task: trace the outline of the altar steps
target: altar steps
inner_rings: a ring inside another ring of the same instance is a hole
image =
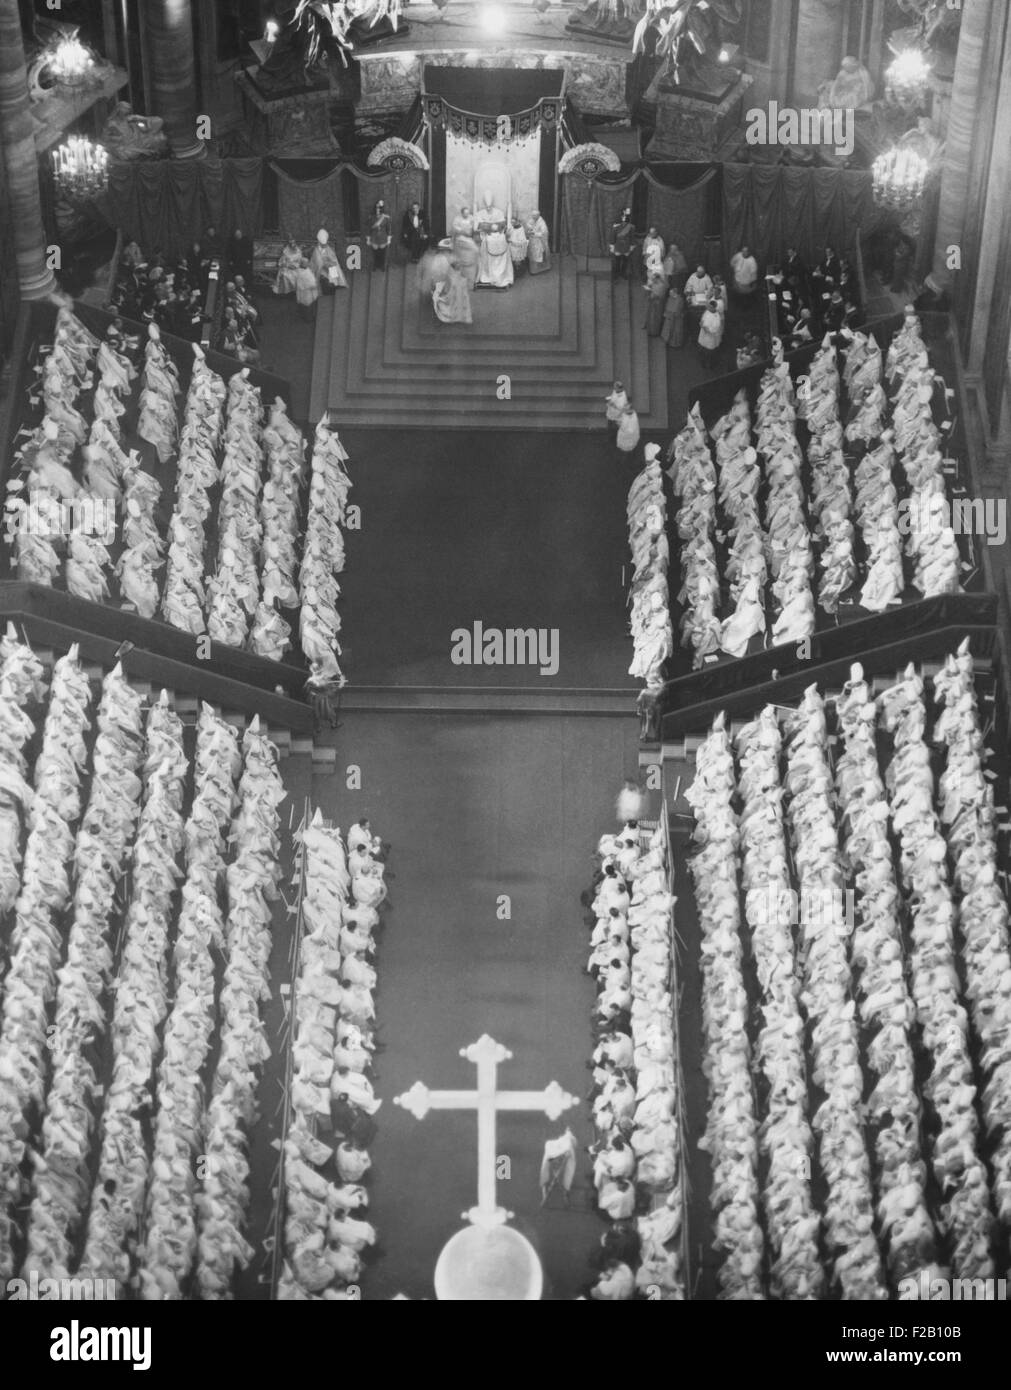
[[[646,431],[667,427],[667,366],[665,345],[647,337],[641,323],[645,305],[640,287],[623,283],[613,288],[608,277],[584,270],[574,257],[562,257],[545,276],[523,280],[508,292],[475,291],[475,324],[444,327],[436,322],[427,301],[419,297],[413,266],[392,266],[384,273],[352,274],[350,288],[318,302],[309,414],[312,422],[328,411],[335,425],[518,430],[603,430],[604,400],[615,378],[624,381]]]

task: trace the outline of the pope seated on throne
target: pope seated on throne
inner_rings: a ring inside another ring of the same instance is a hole
[[[480,242],[478,265],[477,285],[498,288],[509,288],[514,282],[514,268],[507,235],[508,218],[506,212],[496,206],[491,192],[486,190],[474,218],[474,226]]]

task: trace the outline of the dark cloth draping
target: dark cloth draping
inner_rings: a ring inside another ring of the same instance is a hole
[[[617,181],[589,181],[579,174],[574,173],[562,176],[562,251],[586,257],[600,257],[608,255],[611,228],[623,209],[630,203],[634,186],[638,179],[636,175]]]
[[[97,204],[106,220],[151,253],[157,250],[170,255],[182,252],[212,224],[222,233],[240,226],[247,235],[258,231],[262,224],[262,161],[255,157],[237,159],[167,160],[137,162],[110,162],[109,187]]]
[[[496,117],[504,113],[514,116],[534,107],[542,100],[561,97],[565,72],[560,68],[530,69],[458,66],[425,63],[424,88],[426,95],[441,98],[448,107],[466,114]]]
[[[867,171],[829,168],[808,169],[785,166],[723,165],[723,223],[724,245],[730,252],[747,243],[754,251],[760,266],[782,259],[789,244],[795,246],[809,265],[821,259],[825,245],[833,245],[841,254],[852,255],[858,230],[868,235],[880,224],[882,216],[873,199],[871,174]]]
[[[709,218],[709,204],[719,170],[714,166],[692,184],[684,188],[670,187],[662,183],[648,170],[641,171],[647,187],[647,226],[655,225],[667,245],[673,240],[691,266],[697,263],[702,257]]]
[[[367,239],[376,201],[384,200],[396,234],[402,224],[403,215],[414,201],[426,206],[428,172],[419,169],[393,170],[386,169],[362,170],[344,161],[320,161],[320,173],[302,161],[297,173],[274,162],[270,167],[277,180],[279,224],[282,232],[304,242],[313,240],[319,228],[326,227],[336,241],[358,235]]]
[[[589,181],[576,172],[562,176],[562,250],[581,256],[600,257],[607,255],[611,228],[624,207],[632,205],[637,187],[642,180],[646,193],[646,226],[656,224],[666,243],[673,239],[689,262],[700,259],[708,224],[709,205],[718,171],[715,167],[706,171],[701,178],[685,188],[669,187],[646,169],[621,179],[607,177]]]
[[[218,224],[223,230],[231,231],[239,227],[249,237],[264,227],[262,211],[263,161],[256,157],[223,161],[222,210]]]

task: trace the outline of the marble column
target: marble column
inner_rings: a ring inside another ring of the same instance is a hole
[[[947,125],[937,226],[935,236],[933,262],[928,284],[939,293],[952,289],[954,274],[947,266],[948,247],[962,247],[964,264],[966,249],[963,244],[969,201],[974,142],[983,92],[981,84],[991,29],[992,0],[964,0],[960,34]]]
[[[145,52],[145,77],[148,94],[149,114],[163,118],[172,154],[176,158],[198,158],[207,154],[204,144],[197,134],[198,104],[192,0],[142,0],[140,11],[142,40]]]
[[[21,294],[24,299],[42,298],[56,288],[55,276],[47,264],[46,241],[41,205],[38,158],[29,106],[26,67],[18,0],[0,0],[0,133],[13,231],[13,245]]]
[[[960,326],[967,377],[981,379],[986,403],[990,442],[1003,430],[1006,449],[1006,399],[1009,346],[1011,338],[1011,150],[1005,134],[1011,120],[1011,34],[999,26],[990,32],[990,46],[1002,61],[995,74],[988,74],[988,84],[997,99],[988,120],[981,122],[983,139],[993,138],[986,170],[986,183],[968,214],[965,238],[975,263],[975,283],[964,270],[955,286],[954,307]]]
[[[102,0],[103,40],[103,46],[104,56],[111,62],[118,66],[126,67],[125,56],[121,49],[117,31],[115,12],[116,0]]]

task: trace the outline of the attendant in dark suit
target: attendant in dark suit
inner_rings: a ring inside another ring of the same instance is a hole
[[[252,239],[245,234],[240,228],[236,228],[228,240],[227,255],[229,278],[234,279],[241,276],[251,281],[253,274],[253,266],[254,248]]]
[[[824,257],[819,267],[821,273],[824,279],[831,281],[833,285],[838,283],[841,275],[842,265],[831,246],[826,246]]]
[[[210,261],[209,255],[205,251],[199,240],[192,243],[185,257],[187,273],[192,285],[202,288],[206,286],[206,279]]]
[[[788,247],[781,269],[785,281],[795,283],[797,291],[806,296],[809,287],[807,266],[794,247]]]
[[[430,240],[428,224],[425,214],[419,203],[414,202],[404,214],[402,224],[401,240],[408,253],[412,264],[417,264],[421,256],[427,248]]]
[[[215,226],[211,225],[206,228],[202,241],[203,250],[206,257],[220,261],[224,258],[224,248],[222,240]]]
[[[832,247],[826,245],[824,257],[811,274],[811,295],[812,307],[819,313],[823,313],[834,289],[838,288],[842,270],[841,264]]]

